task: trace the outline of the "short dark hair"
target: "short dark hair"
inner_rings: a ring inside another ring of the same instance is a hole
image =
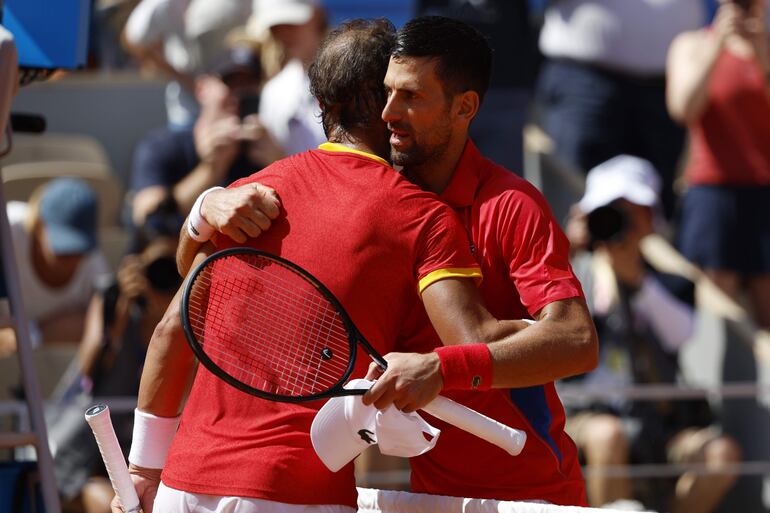
[[[391,52],[395,43],[395,28],[391,22],[385,19],[366,20],[356,19],[345,23],[329,33],[324,39],[309,70],[310,90],[321,106],[322,125],[328,138],[332,130],[341,129],[347,133],[356,128],[366,128],[380,121],[386,99],[383,84]]]
[[[409,21],[398,31],[395,48],[392,53],[393,57],[425,57],[437,60],[436,72],[444,87],[445,93],[449,96],[471,90],[477,92],[482,101],[489,86],[492,62],[492,50],[485,36],[475,28],[461,21],[441,16],[421,16]]]

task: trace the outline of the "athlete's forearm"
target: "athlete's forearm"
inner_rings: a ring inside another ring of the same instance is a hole
[[[163,317],[154,331],[148,349],[141,379],[137,406],[139,410],[161,417],[174,417],[180,414],[187,395],[195,367],[194,355],[185,341],[179,310],[181,288],[170,304]]]
[[[174,297],[154,331],[149,345],[141,379],[137,406],[139,410],[161,417],[175,417],[181,412],[195,373],[196,363],[194,356],[185,339],[180,313],[181,296],[184,289],[184,284]],[[195,257],[193,266],[203,260],[214,249],[207,243]]]
[[[179,239],[176,255],[176,259],[177,269],[180,275],[184,277],[190,270],[193,264],[195,257],[201,248],[203,243],[195,240],[189,235],[187,227],[189,220],[189,216],[185,221],[181,229]]]
[[[598,360],[598,341],[594,326],[584,301],[578,298],[553,302],[546,306],[539,315],[536,323],[513,335],[488,345],[493,361],[493,387],[502,388],[510,388],[531,386],[543,384],[586,372],[594,368]]]

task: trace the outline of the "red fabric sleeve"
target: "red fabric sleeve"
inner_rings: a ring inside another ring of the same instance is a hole
[[[569,242],[554,218],[547,204],[538,191],[532,187],[532,191],[509,191],[502,199],[500,205],[501,211],[498,238],[501,242],[503,254],[508,265],[510,278],[519,292],[522,303],[533,316],[549,303],[559,300],[583,296],[582,288],[569,263]]]
[[[420,282],[433,272],[441,270],[453,270],[455,276],[481,277],[480,267],[471,253],[469,239],[456,214],[447,206],[436,202],[433,213],[425,224],[418,237],[416,248],[417,255],[416,262],[416,276]]]

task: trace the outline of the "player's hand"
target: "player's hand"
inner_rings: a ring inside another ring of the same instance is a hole
[[[235,188],[216,190],[206,195],[201,205],[201,215],[215,230],[226,235],[238,243],[244,243],[248,239],[257,237],[269,228],[273,219],[277,218],[280,212],[280,202],[276,193],[272,188],[256,183],[252,183]]]
[[[381,410],[386,408],[392,404],[398,409],[407,413],[420,409],[432,401],[439,393],[443,386],[443,378],[441,374],[439,359],[436,353],[390,353],[384,357],[388,364],[387,370],[383,372],[376,364],[371,364],[366,379],[376,379],[376,383],[372,387],[362,398],[365,405],[373,405]]]
[[[160,483],[161,469],[152,469],[140,467],[130,464],[129,469],[141,506],[143,513],[152,513],[155,499]],[[125,513],[116,494],[110,505],[112,513]]]

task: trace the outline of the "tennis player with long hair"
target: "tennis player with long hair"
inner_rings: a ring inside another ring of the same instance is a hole
[[[446,344],[496,339],[524,328],[522,321],[498,322],[483,308],[474,278],[480,277],[479,267],[468,250],[467,235],[453,212],[433,195],[409,183],[381,157],[389,153],[387,130],[378,120],[386,99],[381,85],[395,38],[391,23],[358,21],[347,23],[327,37],[310,72],[312,90],[323,108],[323,124],[330,142],[317,149],[278,162],[258,173],[259,180],[280,191],[281,207],[271,229],[258,240],[258,247],[294,261],[312,273],[334,293],[355,323],[378,352],[392,351],[401,337],[402,320],[421,310],[420,297]],[[318,512],[354,512],[356,495],[352,464],[333,474],[321,462],[310,445],[310,423],[321,404],[283,404],[243,394],[201,367],[193,379],[194,359],[185,342],[179,319],[178,302],[174,302],[152,337],[141,382],[130,461],[134,481],[145,512],[155,511]],[[466,373],[453,372],[452,381],[461,388],[489,388],[493,372],[492,356],[485,344],[459,344],[430,359],[435,379],[431,387],[421,386],[415,402],[425,404],[435,397],[441,388],[441,361],[466,362]],[[235,245],[234,241],[216,237],[216,249]],[[581,372],[594,364],[592,358],[584,358]],[[178,417],[192,382],[177,433]],[[361,377],[366,372],[365,362],[353,374]],[[235,185],[249,184],[258,178],[253,176]],[[200,256],[212,250],[209,244]]]
[[[468,136],[468,128],[487,89],[491,68],[491,51],[484,37],[466,24],[443,17],[420,17],[409,22],[399,31],[385,81],[388,98],[382,117],[391,133],[392,163],[403,166],[405,175],[423,188],[436,193],[459,213],[485,278],[479,288],[489,310],[499,319],[535,318],[538,323],[508,339],[488,345],[494,362],[493,391],[450,391],[446,395],[508,425],[527,431],[529,440],[520,456],[513,458],[450,425],[440,424],[443,435],[434,449],[412,460],[412,491],[446,495],[509,500],[545,500],[556,504],[587,505],[575,444],[564,431],[564,410],[553,385],[555,380],[583,372],[595,364],[597,339],[579,284],[568,263],[568,243],[541,194],[532,185],[483,157]],[[380,378],[363,400],[382,409],[392,403],[406,412],[423,406],[427,397],[424,390],[451,389],[452,361],[442,361],[440,370],[432,366],[437,356],[430,351],[442,343],[422,311],[405,321],[413,335],[400,341],[399,350],[412,352],[386,355],[389,365],[385,374],[373,367],[369,376]],[[237,237],[255,236],[270,225],[262,221],[274,198],[269,188],[220,190],[202,200],[201,213],[216,229]],[[181,269],[188,266],[195,245],[187,238],[177,254]]]

